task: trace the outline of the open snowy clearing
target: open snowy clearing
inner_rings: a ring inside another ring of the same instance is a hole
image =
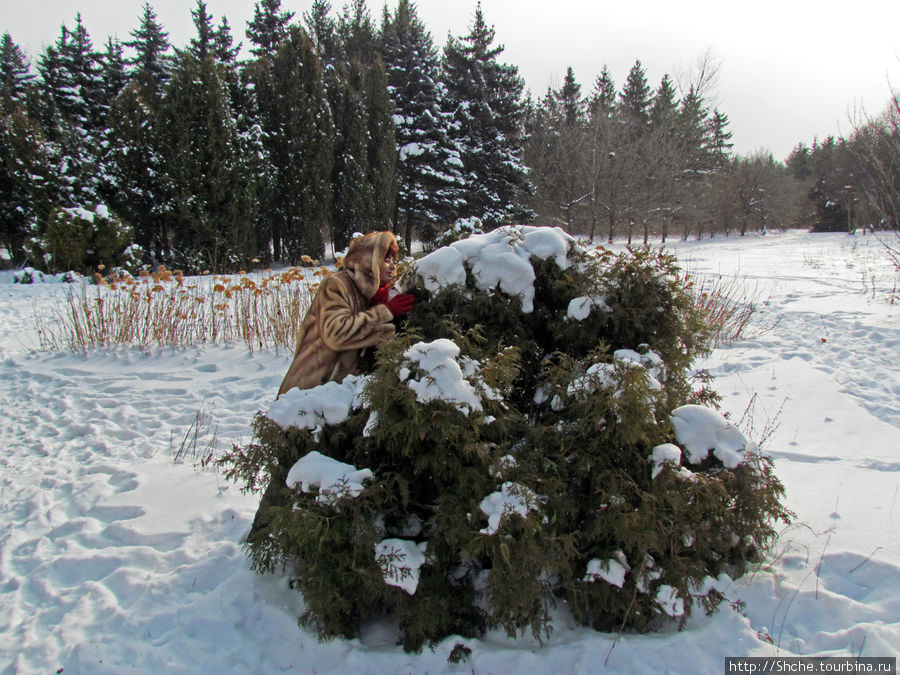
[[[285,352],[248,353],[243,346],[144,352],[133,350],[76,355],[37,351],[32,315],[66,290],[65,284],[13,285],[11,272],[0,272],[0,597],[0,672],[92,673],[163,672],[460,672],[722,672],[726,656],[898,656],[900,639],[900,307],[888,303],[896,277],[875,237],[792,232],[740,238],[670,243],[685,268],[699,275],[733,278],[766,307],[748,338],[715,352],[700,366],[709,369],[734,421],[749,413],[741,425],[774,457],[797,523],[783,534],[768,562],[727,589],[728,603],[714,617],[694,616],[684,632],[615,636],[576,626],[560,606],[549,642],[541,647],[529,634],[513,641],[498,633],[480,640],[450,638],[416,656],[394,646],[392,626],[372,624],[358,640],[319,643],[315,635],[296,626],[303,602],[283,576],[257,576],[240,550],[258,501],[189,459],[177,464],[173,455],[196,428],[199,450],[249,441],[252,414],[269,406],[291,357]],[[452,665],[446,658],[458,642],[472,649],[468,662]]]

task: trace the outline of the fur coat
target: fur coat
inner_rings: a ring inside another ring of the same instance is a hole
[[[386,305],[380,304],[370,307],[369,302],[381,285],[390,281],[380,279],[380,267],[390,249],[396,250],[396,239],[390,231],[369,234],[352,240],[341,271],[323,280],[299,328],[292,362],[279,388],[278,396],[293,388],[307,389],[331,381],[339,381],[349,374],[358,372],[360,355],[363,349],[374,345],[394,332],[393,315]]]

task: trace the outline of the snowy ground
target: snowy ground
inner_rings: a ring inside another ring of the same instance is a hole
[[[199,419],[199,446],[247,441],[252,413],[269,405],[290,358],[285,352],[248,354],[242,346],[74,355],[36,352],[32,315],[65,289],[62,284],[12,285],[12,272],[0,273],[0,658],[0,673],[90,673],[457,672],[462,673],[723,672],[725,657],[782,655],[897,656],[900,648],[900,307],[887,304],[896,277],[873,236],[786,234],[672,243],[684,266],[695,273],[734,277],[768,306],[759,326],[769,329],[715,353],[705,362],[736,421],[753,401],[753,433],[758,437],[777,424],[767,443],[798,523],[784,533],[766,566],[736,581],[727,594],[731,601],[712,617],[694,616],[685,632],[620,637],[574,626],[561,609],[548,645],[492,634],[481,640],[447,639],[434,650],[411,656],[392,644],[388,626],[370,625],[359,640],[322,643],[295,624],[303,602],[281,576],[260,577],[250,571],[240,545],[258,503],[212,472],[174,461],[174,451]],[[446,658],[458,641],[472,649],[468,663],[449,665]]]

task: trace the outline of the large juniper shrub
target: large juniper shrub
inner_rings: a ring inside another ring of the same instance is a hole
[[[790,517],[781,504],[782,489],[767,458],[711,407],[717,397],[689,366],[707,348],[708,336],[685,279],[669,255],[644,249],[620,253],[584,250],[559,229],[516,227],[466,238],[420,259],[411,271],[420,298],[403,331],[379,348],[375,372],[304,392],[290,391],[255,419],[255,442],[222,458],[227,474],[253,491],[273,480],[280,491],[262,535],[246,545],[253,566],[260,572],[286,567],[295,575],[307,609],[300,622],[314,627],[322,637],[355,636],[364,622],[384,617],[396,621],[403,647],[414,650],[453,634],[475,636],[498,626],[512,636],[529,628],[537,637],[550,631],[550,608],[564,602],[578,621],[602,630],[651,629],[671,620],[683,624],[697,606],[710,613],[721,600],[721,575],[738,576],[765,552],[774,535],[774,521]]]

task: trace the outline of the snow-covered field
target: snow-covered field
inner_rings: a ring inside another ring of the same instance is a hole
[[[478,640],[451,638],[416,656],[393,645],[389,626],[370,625],[358,640],[321,643],[295,623],[303,604],[284,576],[259,576],[251,571],[241,550],[258,498],[244,495],[211,470],[174,462],[177,449],[199,427],[198,448],[249,441],[252,414],[269,406],[291,357],[284,352],[249,353],[242,346],[80,355],[37,352],[33,316],[66,289],[63,284],[13,285],[11,271],[0,275],[0,673],[92,673],[457,672],[462,673],[723,672],[726,656],[897,656],[900,651],[900,307],[887,303],[897,276],[874,237],[788,232],[741,238],[671,243],[684,267],[697,274],[735,277],[766,306],[755,335],[715,352],[705,363],[735,421],[751,406],[742,426],[757,438],[769,435],[764,447],[774,458],[797,523],[783,533],[768,562],[727,589],[728,603],[714,616],[695,615],[684,632],[614,636],[575,626],[560,608],[549,643],[539,646],[529,634],[515,641],[495,633]],[[469,661],[453,666],[446,658],[459,641],[472,649]]]

